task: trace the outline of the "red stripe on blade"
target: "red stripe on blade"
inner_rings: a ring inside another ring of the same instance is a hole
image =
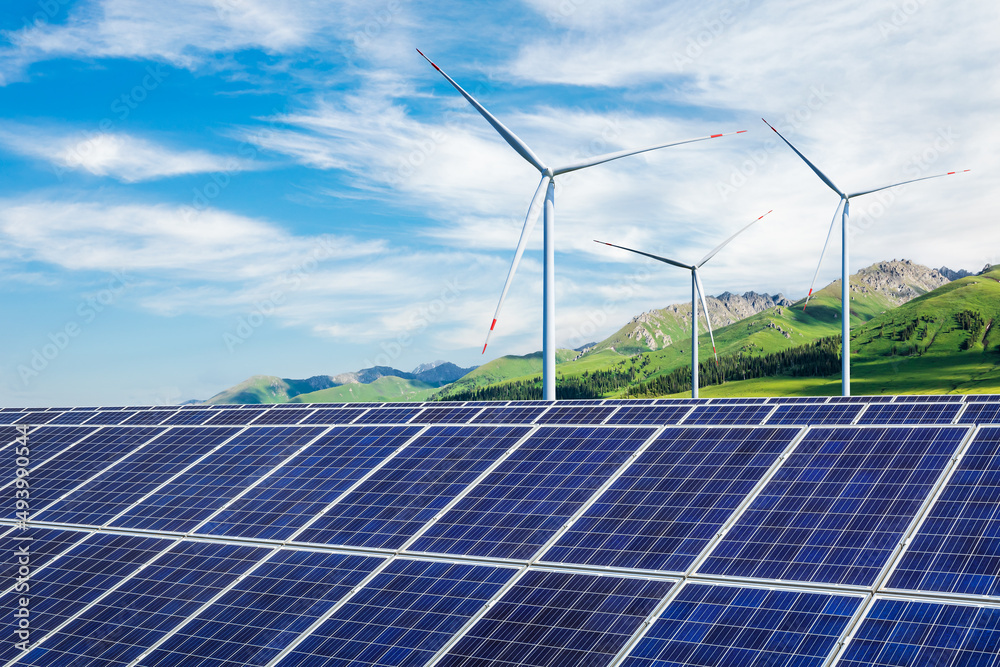
[[[490,330],[491,331],[493,331],[497,320],[494,318],[491,325]]]

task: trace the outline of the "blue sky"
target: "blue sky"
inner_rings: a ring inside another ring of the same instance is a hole
[[[209,396],[256,373],[299,378],[383,364],[405,369],[439,358],[465,365],[541,349],[541,228],[536,228],[485,358],[479,353],[538,177],[414,50],[423,50],[550,163],[667,141],[747,128],[748,133],[616,161],[562,178],[556,197],[557,340],[567,348],[603,338],[640,312],[690,298],[685,274],[593,243],[596,238],[692,262],[739,227],[772,207],[773,214],[718,256],[702,276],[709,293],[752,290],[804,297],[837,199],[759,120],[765,116],[845,190],[970,167],[972,173],[916,185],[853,203],[852,271],[882,259],[905,258],[933,266],[974,269],[1000,261],[1000,228],[997,224],[1000,12],[996,3],[729,0],[709,3],[575,0],[530,0],[506,3],[288,0],[7,0],[0,11],[0,297],[3,306],[0,405],[169,403]],[[839,276],[839,243],[835,237],[819,279],[823,285]]]

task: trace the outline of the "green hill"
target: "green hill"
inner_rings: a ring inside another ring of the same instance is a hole
[[[317,403],[376,402],[421,401],[429,400],[430,396],[439,390],[438,386],[417,380],[390,376],[384,376],[368,384],[360,383],[353,383],[302,394],[293,398],[290,402]]]

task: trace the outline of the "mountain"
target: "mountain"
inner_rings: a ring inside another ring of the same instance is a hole
[[[208,399],[205,404],[256,403],[317,402],[423,400],[423,396],[434,390],[457,380],[477,367],[461,368],[452,363],[441,361],[418,366],[413,372],[405,372],[390,367],[378,366],[333,376],[319,375],[304,379],[290,379],[262,375],[254,376]],[[353,385],[377,385],[374,390],[363,390],[359,387],[351,391]],[[348,387],[341,392],[332,390]],[[376,394],[383,397],[373,399]],[[333,399],[334,395],[342,398]]]
[[[964,269],[955,271],[943,266],[937,270],[950,281],[956,280],[977,274],[965,270]]]

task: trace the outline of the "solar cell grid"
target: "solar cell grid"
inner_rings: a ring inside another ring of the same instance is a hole
[[[1000,403],[988,403],[987,402],[967,404],[965,408],[956,423],[969,424],[1000,424]]]
[[[49,638],[20,658],[18,665],[84,664],[88,665],[111,664],[125,665],[135,659],[201,606],[232,583],[265,555],[267,550],[253,547],[208,543],[186,542],[180,544],[140,571],[74,619],[56,636]]]
[[[904,553],[888,582],[891,588],[979,595],[1000,595],[1000,428],[987,428],[979,431]]]
[[[113,520],[110,525],[122,527],[164,531],[186,532],[191,530],[218,509],[322,432],[322,427],[269,427],[250,427],[242,431],[224,446],[164,486],[154,491],[152,495]]]
[[[668,665],[714,665],[786,667],[821,667],[835,648],[841,635],[862,602],[862,598],[817,593],[689,583],[668,605],[623,663],[623,667],[664,667]]]
[[[763,404],[767,403],[769,399],[766,397],[721,397],[709,399],[712,405],[726,405],[733,404],[746,405]]]
[[[122,421],[121,424],[126,425],[157,425],[169,418],[173,414],[163,411],[159,411],[151,409],[147,409],[135,412],[132,416]]]
[[[126,536],[105,534],[92,536],[84,542],[71,547],[59,558],[43,569],[33,573],[30,589],[31,639],[37,641],[79,612],[101,595],[169,546],[173,540],[151,537]],[[13,642],[5,641],[0,644],[0,661],[12,660],[20,654]],[[17,609],[16,592],[0,596],[0,603],[10,610]],[[88,533],[77,533],[82,537]],[[92,643],[98,643],[95,636]]]
[[[29,525],[25,530],[16,528],[4,536],[4,544],[13,552],[25,546],[30,553],[30,564],[33,571],[37,571],[48,563],[53,558],[64,552],[70,547],[86,537],[89,533],[83,531],[67,530],[52,530]],[[16,558],[6,558],[0,568],[3,577],[0,592],[5,591],[17,581],[19,565]],[[11,527],[3,525],[0,529],[0,534]],[[13,609],[18,605],[9,605],[6,609]]]
[[[338,601],[383,562],[383,558],[339,554],[284,550],[279,552],[245,577],[193,620],[167,639],[142,660],[142,665],[211,665],[215,667],[241,667],[267,664]]]
[[[774,410],[774,406],[741,404],[735,405],[718,405],[696,406],[684,420],[684,424],[707,424],[746,425],[759,424]]]
[[[600,424],[618,408],[614,406],[597,406],[593,405],[565,406],[561,403],[551,408],[536,419],[536,423],[545,424]]]
[[[133,411],[123,411],[103,410],[98,412],[86,422],[89,425],[118,425],[136,413]]]
[[[206,409],[190,410],[181,410],[176,413],[162,422],[163,425],[194,425],[203,424],[215,414],[214,412]]]
[[[652,405],[656,403],[658,399],[605,399],[602,405],[629,405],[633,406]]]
[[[961,404],[953,403],[894,403],[886,404],[869,405],[867,409],[861,416],[857,423],[862,424],[948,424],[952,422],[961,408]]]
[[[36,518],[47,521],[101,526],[136,502],[194,461],[238,432],[238,427],[175,427],[130,457],[127,464],[114,467],[104,472],[65,498],[37,514]]]
[[[862,395],[860,396],[851,396],[847,397],[843,396],[833,396],[828,398],[828,403],[856,402],[869,403],[887,403],[892,401],[895,396],[889,395]]]
[[[132,452],[165,430],[157,427],[107,427],[89,436],[80,442],[34,468],[31,475],[31,502],[36,512],[93,475]],[[14,509],[11,505],[8,516],[12,518]],[[30,447],[34,448],[34,438],[29,440]]]
[[[707,404],[713,399],[705,398],[662,398],[654,400],[656,405],[676,405],[680,404],[689,405],[702,405]]]
[[[964,400],[965,403],[994,402],[1000,402],[1000,394],[973,394],[971,395],[965,395]]]
[[[47,421],[48,424],[82,424],[97,414],[95,411],[67,411]]]
[[[860,625],[837,664],[842,667],[921,667],[936,666],[959,667],[993,667],[1000,664],[1000,609],[915,601],[878,599]]]
[[[513,568],[400,559],[393,562],[294,649],[280,664],[300,664],[321,667],[340,665],[404,666],[425,664],[516,572]]]
[[[441,667],[503,666],[507,665],[557,667],[567,665],[605,665],[620,651],[631,636],[675,583],[670,581],[660,581],[562,572],[528,571],[448,652],[437,665]]]
[[[694,406],[676,406],[662,405],[658,406],[648,405],[642,406],[626,405],[619,408],[605,423],[610,424],[677,424]]]
[[[470,491],[411,546],[412,551],[457,554],[494,558],[526,559],[531,557],[594,493],[656,430],[652,428],[551,427],[541,429],[522,443],[516,451]]]
[[[392,423],[406,423],[423,408],[417,407],[408,407],[406,408],[373,408],[369,410],[356,419],[354,423],[362,424],[360,423],[372,424],[381,423],[385,424]]]
[[[686,571],[719,529],[797,435],[798,428],[707,428],[667,428],[643,453],[542,557],[543,561],[614,567],[674,571]]]
[[[529,431],[529,427],[503,426],[433,426],[419,436],[403,450],[294,538],[300,542],[397,549]]]
[[[98,427],[76,426],[43,426],[32,430],[29,434],[29,444],[33,466],[38,466],[61,451],[69,447],[74,443],[98,431]],[[4,480],[5,484],[9,480]]]
[[[246,426],[256,415],[256,411],[243,411],[229,408],[229,409],[214,411],[210,419],[203,423],[208,426],[237,425]]]
[[[917,402],[921,403],[944,402],[951,402],[958,403],[963,401],[963,395],[959,394],[949,395],[935,395],[919,394],[917,395],[896,395],[893,401],[895,403],[910,403]]]
[[[284,410],[273,409],[264,411],[250,423],[255,426],[264,425],[276,425],[280,424],[289,425],[293,425],[298,423],[313,412],[310,410],[306,411],[300,410]]]
[[[341,425],[350,423],[365,411],[363,409],[345,408],[323,408],[314,411],[303,419],[300,423],[304,425],[311,424]]]
[[[543,412],[548,408],[541,406],[523,406],[515,407],[486,407],[475,417],[471,421],[471,423],[519,423],[526,424],[531,423]]]
[[[467,423],[482,410],[482,406],[473,406],[469,407],[427,407],[415,417],[409,423]]]
[[[818,427],[808,433],[699,569],[701,573],[782,580],[814,581],[833,584],[871,586],[966,433],[965,428],[834,428]]]
[[[766,424],[794,424],[807,425],[830,424],[851,424],[865,406],[859,404],[806,404],[802,405],[779,405],[767,420]]]
[[[776,404],[780,405],[791,404],[823,404],[827,403],[829,397],[823,396],[807,396],[803,397],[783,396],[781,397],[773,397],[767,400],[767,404]]]
[[[59,416],[61,412],[31,411],[23,412],[20,417],[16,419],[13,423],[20,424],[38,425],[45,424]]]
[[[201,533],[263,539],[288,539],[349,487],[420,431],[420,426],[359,426],[335,428],[311,445],[302,455],[291,461],[223,510],[197,531]]]

